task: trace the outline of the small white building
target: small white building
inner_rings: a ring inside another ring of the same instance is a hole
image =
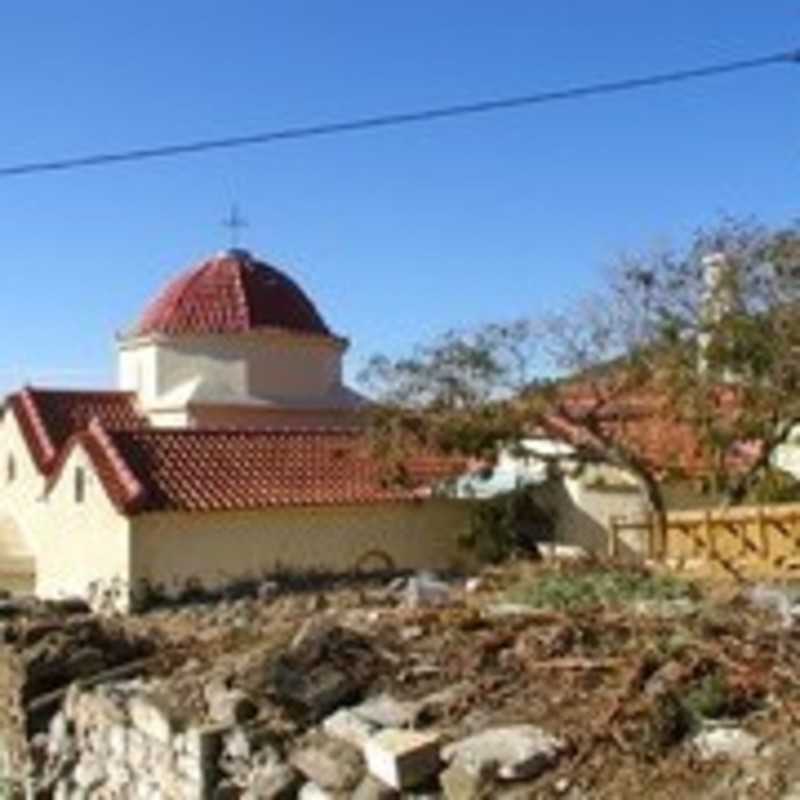
[[[607,464],[583,464],[577,459],[572,446],[545,433],[522,440],[516,447],[501,449],[495,466],[489,471],[481,470],[459,477],[455,482],[455,494],[461,498],[487,498],[527,486],[533,487],[538,500],[551,514],[554,520],[553,542],[579,546],[589,552],[605,555],[610,551],[609,531],[614,520],[636,521],[647,516],[647,501],[635,478],[626,472]],[[634,533],[624,532],[621,538],[621,548],[639,554],[643,546]]]
[[[176,277],[149,305],[132,331],[119,338],[119,390],[102,392],[25,387],[8,398],[0,425],[0,559],[8,568],[32,570],[36,594],[44,597],[81,596],[114,588],[123,607],[143,584],[173,592],[190,581],[212,586],[285,568],[345,570],[366,562],[413,568],[449,568],[464,558],[457,543],[469,520],[466,504],[387,484],[380,464],[372,458],[356,426],[365,400],[342,382],[342,362],[348,340],[332,333],[310,299],[286,274],[241,250],[230,250]],[[427,459],[409,464],[410,472],[431,481],[452,467],[445,461]]]

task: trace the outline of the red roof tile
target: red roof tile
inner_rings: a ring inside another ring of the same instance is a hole
[[[200,511],[263,509],[278,506],[346,505],[418,499],[421,491],[402,487],[390,481],[383,464],[369,455],[364,435],[348,430],[293,431],[171,430],[104,431],[100,424],[95,424],[74,438],[73,446],[79,443],[86,448],[112,501],[125,514],[159,510]],[[453,474],[453,461],[428,457],[417,463],[410,461],[406,468],[411,477],[429,481]],[[55,472],[50,485],[59,479]]]
[[[316,335],[331,336],[330,331],[312,302],[297,284],[281,271],[265,263],[256,260],[244,251],[233,250],[221,256],[208,260],[184,273],[168,284],[147,308],[133,332],[135,336],[159,333],[168,335],[242,333],[267,328],[277,328]]]
[[[47,473],[55,466],[61,449],[72,435],[87,428],[92,419],[97,418],[107,429],[124,428],[129,429],[143,426],[146,422],[137,414],[134,394],[120,391],[92,391],[41,389],[28,387],[9,397],[9,405],[16,418],[39,471]]]

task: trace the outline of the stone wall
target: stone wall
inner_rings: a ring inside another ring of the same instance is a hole
[[[61,613],[50,613],[43,609],[31,608],[22,620],[0,623],[0,760],[7,772],[18,778],[26,774],[31,766],[29,743],[45,733],[69,686],[76,681],[96,681],[98,676],[117,679],[151,655],[156,647],[153,643],[132,636],[113,621],[79,615],[72,618]]]
[[[222,726],[188,727],[181,719],[180,710],[174,706],[179,699],[160,691],[158,683],[142,684],[137,680],[84,691],[77,690],[69,692],[62,711],[52,719],[45,757],[47,762],[39,790],[50,791],[56,800],[69,800],[91,796],[97,798],[151,798],[155,800],[201,800],[210,796],[217,781],[216,766],[226,728]]]

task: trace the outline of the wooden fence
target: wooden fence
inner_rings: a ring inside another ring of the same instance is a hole
[[[669,512],[665,531],[659,531],[652,518],[636,522],[615,519],[611,521],[609,554],[618,557],[623,550],[622,543],[631,540],[631,533],[639,541],[639,554],[681,568],[690,568],[740,578],[790,576],[800,577],[800,504],[765,505],[696,511]]]

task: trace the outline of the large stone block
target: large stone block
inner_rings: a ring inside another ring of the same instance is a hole
[[[440,766],[439,751],[440,741],[439,734],[405,730],[387,729],[370,738],[363,748],[369,771],[382,782],[398,790],[413,788],[426,782],[438,772]]]
[[[349,709],[340,709],[325,719],[322,727],[326,734],[331,737],[342,740],[354,746],[361,748],[372,735],[379,729],[376,724],[363,718]]]
[[[364,775],[364,765],[360,752],[354,747],[344,742],[327,738],[323,736],[315,736],[310,738],[291,755],[291,764],[311,781],[324,789],[335,791],[348,791],[353,789]]]
[[[491,729],[456,742],[442,749],[442,757],[446,762],[456,764],[470,772],[484,774],[491,768],[501,780],[521,780],[534,778],[555,763],[565,747],[564,742],[536,726],[523,724]]]

